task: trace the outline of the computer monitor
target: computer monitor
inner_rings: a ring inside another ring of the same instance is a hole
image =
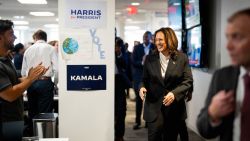
[[[199,26],[194,27],[188,30],[187,31],[187,53],[189,61],[190,66],[197,67],[201,67],[203,65],[202,62],[202,32],[202,28],[199,24]]]
[[[170,27],[175,30],[183,29],[182,28],[182,4],[181,0],[168,0],[168,15],[169,27]]]
[[[185,17],[186,29],[188,29],[195,26],[200,24],[200,11],[199,0],[185,0]]]

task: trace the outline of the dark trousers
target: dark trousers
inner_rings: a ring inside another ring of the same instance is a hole
[[[147,122],[148,128],[148,141],[162,141],[163,137],[163,125],[164,123],[163,116],[164,115],[160,114],[159,115],[155,121],[151,122]]]
[[[40,113],[51,113],[53,109],[53,101],[54,91],[53,93],[54,88],[54,84],[50,79],[46,80],[38,80],[34,82],[33,83],[28,89],[27,91],[28,103],[29,124],[29,127],[32,128],[32,120],[34,116]]]
[[[120,111],[115,111],[115,137],[123,137],[125,132],[125,123],[126,111],[124,110]]]
[[[186,124],[185,120],[181,120],[179,125],[178,130],[180,136],[180,140],[183,141],[189,141],[189,138]]]
[[[134,85],[134,89],[136,97],[136,119],[135,120],[136,124],[142,125],[141,124],[141,117],[142,111],[143,103],[139,95],[139,84],[140,82],[135,80]]]
[[[148,128],[148,141],[177,141],[177,137],[179,132],[179,129],[181,121],[177,119],[175,119],[170,116],[169,117],[165,116],[162,112],[158,115],[157,119],[152,122],[147,122]]]
[[[115,77],[115,137],[123,137],[125,132],[125,126],[126,108],[126,98],[125,89],[123,81],[125,79],[122,79],[122,75],[116,74]]]
[[[2,123],[1,134],[0,141],[20,141],[22,140],[23,132],[24,125],[24,121],[13,121],[9,122],[4,122]]]

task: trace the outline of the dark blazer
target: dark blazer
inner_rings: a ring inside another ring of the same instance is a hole
[[[116,55],[115,59],[115,63],[119,73],[118,72],[119,76],[120,78],[121,76],[121,82],[117,82],[122,84],[120,85],[125,89],[129,88],[131,87],[131,83],[126,73],[127,64],[125,59],[123,55],[121,57],[117,57]]]
[[[210,123],[210,119],[208,115],[208,106],[210,105],[212,97],[218,92],[222,90],[233,90],[236,92],[239,74],[240,70],[239,67],[228,66],[219,70],[214,73],[210,86],[207,98],[206,99],[205,107],[201,110],[197,120],[197,127],[200,134],[204,137],[208,139],[214,138],[219,136],[221,141],[232,141],[233,128],[234,116],[235,112],[225,117],[222,122],[218,127],[212,127]]]
[[[144,55],[145,55],[144,48],[143,44],[138,44],[140,45],[135,46],[132,54],[132,58],[133,72],[133,78],[135,85],[134,83],[135,87],[136,92],[137,91],[142,78],[143,70],[142,60]],[[151,43],[150,48],[149,54],[153,54],[152,53],[155,47],[155,45]]]
[[[154,54],[147,56],[144,66],[143,77],[141,87],[145,87],[147,89],[147,93],[144,108],[144,118],[147,122],[151,122],[155,120],[161,111],[162,107],[170,114],[166,115],[175,119],[186,119],[187,115],[186,114],[186,110],[184,98],[186,93],[193,83],[193,80],[191,70],[189,66],[187,56],[182,53],[177,53],[177,55],[171,58],[170,58],[164,79],[161,75],[161,70],[159,54],[160,53],[156,52]],[[175,97],[175,101],[169,106],[162,106],[162,101],[163,103],[163,98],[168,92],[172,92]]]

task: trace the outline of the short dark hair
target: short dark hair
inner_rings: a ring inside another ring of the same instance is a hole
[[[8,30],[12,29],[14,25],[12,21],[8,20],[0,20],[0,34],[2,34],[6,32]]]
[[[248,9],[244,9],[239,11],[235,13],[231,16],[228,18],[228,21],[229,23],[234,21],[236,18],[240,16],[245,15],[250,17],[250,8],[246,8]]]
[[[152,36],[152,33],[150,31],[146,31],[144,34],[144,35],[148,35]]]
[[[21,43],[16,44],[14,47],[14,49],[13,52],[14,50],[17,54],[19,51],[19,50],[24,48],[24,45]]]
[[[115,45],[116,45],[121,48],[122,47],[124,46],[124,42],[123,41],[120,37],[116,37],[115,40]]]
[[[39,40],[43,40],[47,42],[47,36],[46,32],[42,30],[40,30],[36,31],[33,35],[33,39]]]

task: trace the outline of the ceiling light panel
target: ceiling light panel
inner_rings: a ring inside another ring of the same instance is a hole
[[[131,5],[135,6],[139,6],[141,4],[137,2],[132,2]]]
[[[30,15],[37,16],[54,16],[55,14],[51,12],[30,12]]]
[[[14,26],[14,29],[22,30],[26,30],[29,29],[29,26]]]
[[[45,0],[16,0],[22,4],[47,4],[47,1]]]
[[[58,28],[58,24],[45,24],[44,27],[49,28]]]
[[[24,16],[13,16],[14,19],[24,19]]]
[[[13,21],[14,25],[28,25],[30,23],[27,21]]]

